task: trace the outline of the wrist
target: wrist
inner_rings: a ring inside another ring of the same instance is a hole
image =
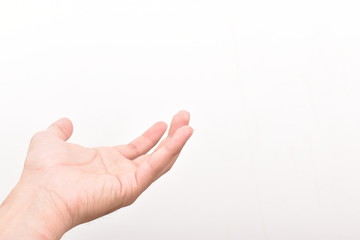
[[[53,202],[57,200],[48,192],[40,187],[28,186],[18,184],[6,199],[0,206],[0,239],[4,239],[15,240],[19,239],[40,240],[58,240],[70,228],[65,215],[66,211],[64,212],[59,208],[59,204]]]

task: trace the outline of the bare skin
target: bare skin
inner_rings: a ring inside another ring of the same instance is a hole
[[[71,121],[65,118],[61,119],[50,125],[48,129],[35,134],[31,141],[21,178],[16,186],[0,207],[0,239],[30,239],[53,240],[60,239],[66,231],[82,223],[90,221],[123,207],[132,204],[149,185],[168,171],[174,164],[187,140],[191,137],[193,130],[189,125],[190,114],[185,111],[181,111],[173,117],[168,134],[151,154],[147,153],[159,142],[168,127],[165,122],[158,122],[151,127],[142,135],[128,144],[108,147],[89,148],[66,142],[72,134],[73,128]]]

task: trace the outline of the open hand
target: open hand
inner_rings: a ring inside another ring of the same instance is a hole
[[[188,126],[190,115],[185,111],[181,111],[174,116],[167,136],[152,153],[148,153],[159,141],[167,129],[166,122],[157,122],[140,136],[128,144],[108,147],[89,148],[66,142],[72,134],[73,128],[71,121],[65,118],[59,120],[54,123],[46,130],[36,133],[31,141],[21,178],[16,188],[4,204],[14,198],[20,198],[24,196],[33,196],[37,192],[34,202],[41,196],[43,215],[50,219],[45,220],[46,226],[41,233],[47,239],[60,237],[64,232],[77,225],[97,218],[125,206],[131,205],[147,187],[171,168],[179,155],[183,147],[194,131]]]

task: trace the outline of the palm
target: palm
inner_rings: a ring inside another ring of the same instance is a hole
[[[155,180],[169,170],[175,161],[182,148],[191,134],[191,128],[187,126],[189,121],[189,115],[185,112],[180,112],[173,118],[168,137],[164,139],[152,154],[147,154],[157,143],[166,130],[166,124],[161,122],[154,125],[142,135],[127,145],[108,147],[88,148],[66,142],[72,131],[71,123],[67,120],[63,119],[49,127],[47,131],[39,132],[33,139],[30,146],[24,170],[23,177],[35,182],[40,187],[49,192],[68,212],[75,224],[88,221],[130,204]]]

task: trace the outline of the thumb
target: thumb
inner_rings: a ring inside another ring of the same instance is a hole
[[[69,139],[71,137],[73,130],[73,126],[71,121],[67,118],[61,118],[49,126],[47,130],[45,130],[49,132],[61,139],[65,141]]]

